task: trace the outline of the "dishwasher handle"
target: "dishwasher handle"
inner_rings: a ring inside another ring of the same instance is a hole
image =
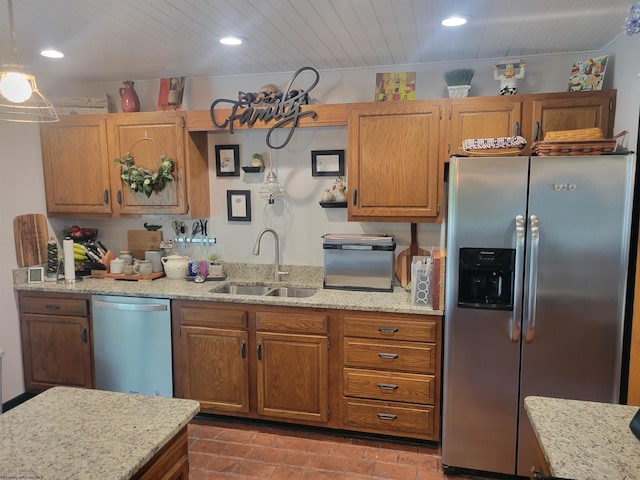
[[[127,311],[168,311],[168,306],[164,304],[131,304],[127,303],[111,302],[100,300],[96,300],[94,303],[96,307],[105,308],[116,310]]]

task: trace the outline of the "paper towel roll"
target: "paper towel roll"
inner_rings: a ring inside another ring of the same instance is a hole
[[[64,269],[65,275],[65,281],[71,281],[75,280],[75,274],[74,251],[74,244],[73,240],[69,239],[64,239],[63,242]]]

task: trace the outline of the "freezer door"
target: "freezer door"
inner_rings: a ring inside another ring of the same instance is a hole
[[[617,403],[619,398],[622,335],[629,245],[634,158],[629,156],[531,157],[529,216],[537,216],[539,237],[537,247],[534,241],[528,251],[527,265],[531,263],[533,275],[537,280],[535,287],[537,296],[530,309],[535,311],[535,318],[527,318],[526,307],[523,325],[521,396],[518,468],[518,475],[528,475],[534,460],[533,434],[521,402],[526,396],[534,395]]]
[[[459,266],[460,248],[515,249],[518,234],[524,246],[524,224],[516,229],[516,217],[525,218],[528,168],[528,157],[498,158],[452,158],[450,165],[450,189],[447,234],[447,287],[444,329],[443,425],[442,438],[442,462],[446,466],[511,474],[515,472],[517,429],[519,365],[520,347],[518,331],[521,308],[521,277],[519,282],[520,296],[516,291],[514,307],[509,310],[462,308],[458,306]],[[519,248],[520,264],[524,259],[523,248]],[[517,273],[522,276],[521,267],[516,266]]]

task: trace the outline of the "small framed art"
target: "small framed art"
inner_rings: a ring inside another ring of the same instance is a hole
[[[311,152],[312,172],[312,176],[344,176],[344,150],[320,150]]]
[[[216,169],[216,176],[240,176],[240,168],[239,145],[215,145]]]
[[[251,195],[249,190],[227,190],[227,205],[228,221],[244,221],[251,222]]]

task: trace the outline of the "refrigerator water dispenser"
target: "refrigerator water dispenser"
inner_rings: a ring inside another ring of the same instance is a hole
[[[515,249],[467,248],[460,248],[459,257],[459,273],[458,306],[464,308],[471,308],[505,310],[513,310],[513,288],[515,261]]]

